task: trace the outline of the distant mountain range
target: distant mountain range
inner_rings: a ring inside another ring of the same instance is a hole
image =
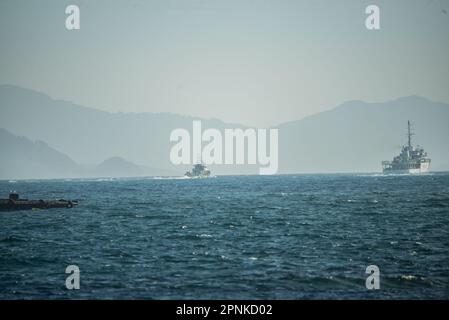
[[[37,179],[70,178],[105,177],[131,177],[146,176],[169,175],[178,175],[179,173],[174,171],[155,169],[136,165],[119,157],[110,158],[97,165],[80,165],[64,154],[48,146],[45,142],[39,141],[34,142],[24,137],[20,137],[16,136],[4,129],[0,128],[0,179]]]
[[[0,179],[15,179],[38,178],[53,178],[77,176],[80,169],[76,163],[67,156],[50,147],[45,143],[41,141],[34,142],[24,137],[17,137],[4,129],[0,129]]]
[[[110,113],[53,99],[44,94],[14,86],[5,85],[0,87],[0,129],[0,179],[45,177],[175,175],[182,174],[189,166],[175,166],[170,163],[169,154],[172,144],[169,140],[170,132],[176,128],[184,128],[191,131],[193,120],[202,120],[203,129],[214,128],[222,131],[226,128],[245,128],[237,124],[228,124],[216,119],[201,119],[165,113]],[[360,101],[347,102],[329,111],[320,113],[303,119],[279,125],[279,173],[379,172],[381,160],[389,160],[400,151],[399,147],[406,142],[406,121],[411,120],[416,133],[415,142],[422,145],[432,158],[431,170],[449,170],[449,105],[435,102],[416,96],[409,96],[392,101],[371,104]],[[258,172],[258,166],[210,166],[214,174],[253,174]]]

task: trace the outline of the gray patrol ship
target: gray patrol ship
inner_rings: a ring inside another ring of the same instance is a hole
[[[382,161],[383,174],[419,174],[428,172],[430,166],[431,160],[428,156],[424,149],[418,146],[416,148],[412,146],[411,137],[414,135],[411,131],[411,125],[409,120],[408,123],[408,144],[403,146],[401,152],[398,156],[394,157],[393,161]]]

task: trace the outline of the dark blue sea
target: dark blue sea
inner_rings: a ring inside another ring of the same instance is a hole
[[[346,175],[231,176],[197,180],[160,178],[26,181],[0,181],[0,198],[6,198],[10,190],[16,190],[23,197],[31,199],[78,199],[80,204],[76,208],[12,212],[0,212],[0,299],[277,299],[449,299],[449,174],[442,173],[419,176]],[[369,290],[365,287],[366,269],[371,264],[380,268],[380,290]],[[77,265],[80,270],[80,290],[66,290],[67,265]]]

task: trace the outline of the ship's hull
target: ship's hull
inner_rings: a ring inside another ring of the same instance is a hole
[[[429,172],[429,166],[427,165],[422,165],[421,168],[405,169],[399,169],[401,170],[395,169],[385,169],[383,170],[383,174],[423,174]]]
[[[206,170],[208,171],[205,171],[199,174],[192,174],[191,172],[187,172],[184,176],[188,178],[206,178],[210,177],[210,171]]]
[[[210,174],[194,175],[188,174],[183,175],[187,178],[196,179],[209,178],[210,176]]]

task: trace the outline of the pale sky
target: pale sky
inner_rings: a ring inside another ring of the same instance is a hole
[[[449,0],[443,0],[308,0],[212,0],[108,1],[96,0],[46,1],[0,0],[0,84],[12,84],[43,92],[55,98],[112,112],[169,112],[208,118],[218,118],[224,121],[262,127],[298,119],[333,107],[348,100],[383,101],[409,95],[421,95],[433,100],[449,103]],[[365,8],[372,3],[381,8],[381,31],[370,31],[365,28]],[[65,29],[65,6],[78,4],[81,11],[81,30],[69,31]]]

